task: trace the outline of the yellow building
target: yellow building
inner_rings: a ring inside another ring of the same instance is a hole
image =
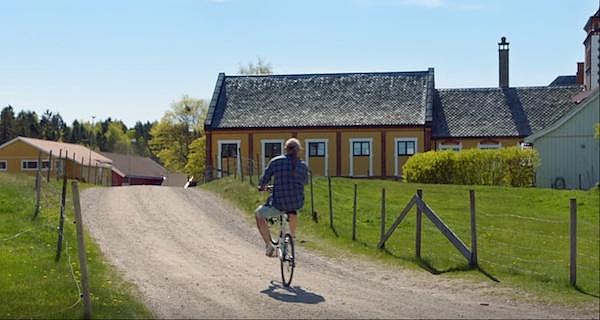
[[[314,175],[360,177],[401,177],[403,165],[412,154],[432,150],[458,150],[466,148],[496,148],[519,145],[526,136],[549,125],[575,105],[570,98],[580,90],[579,85],[517,88],[434,89],[434,69],[425,71],[409,72],[237,76],[219,74],[205,123],[207,170],[208,177],[223,171],[248,174],[249,162],[254,164],[254,174],[261,174],[270,159],[282,153],[283,143],[290,137],[297,137],[304,147],[303,158]]]
[[[111,160],[81,145],[51,141],[24,137],[18,137],[0,145],[0,173],[4,172],[15,173],[36,174],[39,165],[42,173],[46,176],[49,172],[51,177],[61,176],[65,174],[68,178],[73,179],[100,184],[110,185],[111,173]],[[39,162],[41,158],[41,165]]]
[[[271,157],[281,154],[285,140],[293,136],[300,140],[304,148],[303,158],[314,175],[365,177],[388,177],[401,176],[402,164],[414,153],[430,149],[431,131],[427,124],[431,119],[433,103],[433,70],[412,72],[331,74],[252,76],[226,76],[220,73],[204,127],[207,137],[207,167],[226,171],[247,169],[247,159],[251,159],[260,174]]]

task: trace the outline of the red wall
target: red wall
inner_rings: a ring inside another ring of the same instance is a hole
[[[132,178],[129,178],[129,185],[161,185],[163,181],[162,177],[152,178],[141,178],[136,177]],[[125,178],[119,175],[113,171],[112,174],[112,185],[115,186],[121,186],[126,180]]]

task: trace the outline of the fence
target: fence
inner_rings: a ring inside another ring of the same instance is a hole
[[[433,273],[477,268],[493,280],[498,280],[492,273],[529,276],[544,282],[568,283],[584,293],[597,292],[597,287],[581,289],[581,285],[598,283],[598,241],[589,237],[597,227],[597,223],[584,219],[578,219],[576,200],[564,199],[561,203],[565,207],[557,217],[544,217],[543,212],[547,208],[531,209],[541,211],[528,214],[509,214],[516,209],[503,202],[498,202],[493,193],[480,193],[475,204],[476,192],[464,188],[464,199],[456,203],[445,203],[439,195],[444,195],[443,186],[428,194],[435,199],[419,201],[423,194],[416,190],[408,190],[404,187],[399,191],[394,187],[381,193],[373,190],[381,190],[381,181],[323,177],[314,179],[310,176],[305,210],[311,212],[312,220],[330,231],[333,236],[347,238],[364,244],[369,247],[377,248],[385,235],[384,244],[381,248],[390,254],[419,263]],[[227,176],[255,185],[263,168],[256,159],[240,159],[240,163],[246,166],[234,166],[231,160],[228,168],[226,161],[212,173],[217,177]],[[415,219],[405,219],[396,232],[385,234],[394,224],[394,219],[385,219],[390,213],[396,218],[412,197],[418,197],[414,201]],[[406,184],[387,181],[395,186],[409,186]],[[524,202],[526,206],[536,204],[533,200]],[[427,221],[422,220],[423,213],[427,216]],[[411,248],[405,245],[414,242]]]
[[[568,282],[580,291],[598,291],[597,285],[590,290],[589,284],[598,283],[598,240],[593,238],[598,228],[587,214],[587,220],[578,221],[576,199],[566,199],[561,203],[565,207],[557,218],[544,218],[532,212],[531,216],[505,214],[512,209],[506,204],[498,203],[493,192],[484,193],[475,205],[476,192],[465,190],[464,200],[457,202],[453,200],[445,201],[443,197],[450,197],[444,186],[433,187],[436,199],[422,200],[422,192],[415,190],[407,190],[409,185],[395,183],[396,187],[376,192],[373,186],[382,185],[382,181],[320,178],[311,187],[310,210],[329,211],[328,227],[336,237],[344,237],[361,242],[370,247],[377,247],[405,259],[425,262],[426,268],[436,263],[446,269],[427,268],[436,273],[477,267],[489,276],[496,279],[489,271],[514,275],[522,274],[534,277],[542,281]],[[402,221],[414,206],[416,210],[416,218]],[[427,226],[420,218],[423,213],[429,218]],[[390,214],[398,216],[397,221],[387,221]],[[527,206],[536,204],[533,200],[524,202]],[[584,290],[579,288],[586,283],[589,287]],[[407,247],[413,240],[415,244],[414,248]],[[421,245],[423,240],[426,252],[422,252]],[[579,229],[585,229],[583,238]],[[421,230],[427,239],[422,240]],[[361,192],[360,184],[366,185]],[[452,245],[459,250],[453,252]],[[586,280],[579,280],[581,274]],[[540,210],[531,207],[530,211]],[[401,221],[404,227],[398,227]],[[395,182],[384,182],[389,185]]]
[[[27,318],[39,317],[48,318],[62,314],[78,306],[83,302],[83,315],[85,319],[91,319],[91,304],[87,272],[87,261],[84,243],[83,226],[79,200],[78,181],[71,181],[72,208],[68,205],[69,201],[68,186],[69,181],[65,170],[55,170],[57,177],[57,182],[50,179],[50,172],[52,168],[53,157],[50,152],[48,164],[44,169],[39,164],[34,179],[34,204],[32,209],[31,226],[11,236],[0,239],[0,243],[11,241],[18,241],[25,235],[34,233],[39,236],[39,241],[47,242],[45,247],[52,247],[49,242],[55,242],[56,251],[54,257],[56,265],[68,264],[71,277],[77,292],[74,296],[74,302],[57,311],[40,314],[23,316]],[[74,247],[69,245],[68,239],[74,237],[65,237],[65,231],[73,228],[65,228],[65,222],[69,212],[73,212],[73,217],[76,229],[77,247],[79,258],[79,269],[80,275],[79,280],[71,262],[71,251]],[[53,213],[57,202],[59,206],[56,215],[58,223],[54,226],[50,222],[52,218],[44,215]],[[38,164],[42,163],[41,152],[38,156]],[[67,261],[59,261],[66,255]],[[66,160],[67,152],[65,158],[59,157],[58,159]],[[23,181],[28,181],[19,178],[15,178]]]

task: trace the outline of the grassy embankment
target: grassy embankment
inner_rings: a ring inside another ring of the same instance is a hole
[[[600,281],[599,256],[600,230],[599,211],[600,202],[598,190],[584,191],[563,191],[546,189],[444,185],[426,185],[377,180],[332,179],[334,222],[339,238],[329,228],[329,219],[327,179],[319,178],[314,180],[314,205],[320,219],[318,224],[312,221],[310,215],[310,190],[307,185],[305,207],[301,215],[298,238],[306,246],[331,255],[350,254],[371,258],[395,265],[418,268],[418,262],[415,258],[415,208],[407,217],[387,242],[385,250],[376,249],[380,234],[381,188],[386,187],[387,230],[418,188],[423,190],[423,197],[430,206],[470,248],[469,189],[475,189],[480,267],[486,274],[468,268],[468,263],[427,218],[423,216],[422,252],[423,264],[436,273],[487,281],[496,278],[503,285],[520,288],[550,302],[580,303],[598,301]],[[251,216],[253,209],[265,199],[246,180],[245,184],[227,178],[209,183],[202,187],[217,192],[237,204]],[[578,289],[569,285],[569,198],[576,198],[578,206],[578,276]],[[351,241],[354,183],[358,184],[357,241]]]
[[[55,262],[61,183],[51,179],[50,183],[43,182],[41,208],[39,216],[32,222],[35,194],[33,189],[34,181],[33,177],[0,173],[0,318],[83,318],[83,305],[79,298],[79,285],[74,279],[79,280],[79,263],[73,213],[73,205],[69,183],[65,224],[63,253],[59,262]],[[151,314],[135,295],[132,287],[121,279],[115,270],[105,262],[97,246],[90,237],[86,236],[85,241],[88,260],[88,270],[90,277],[90,289],[92,297],[92,317],[97,318],[150,318]]]

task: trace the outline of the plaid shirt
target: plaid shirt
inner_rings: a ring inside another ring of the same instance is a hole
[[[267,186],[274,176],[272,199],[272,206],[282,211],[295,211],[303,207],[304,201],[304,186],[308,181],[308,169],[305,163],[299,159],[296,160],[296,165],[295,172],[292,172],[292,156],[281,155],[272,159],[269,163],[264,173],[259,182],[260,186]]]

